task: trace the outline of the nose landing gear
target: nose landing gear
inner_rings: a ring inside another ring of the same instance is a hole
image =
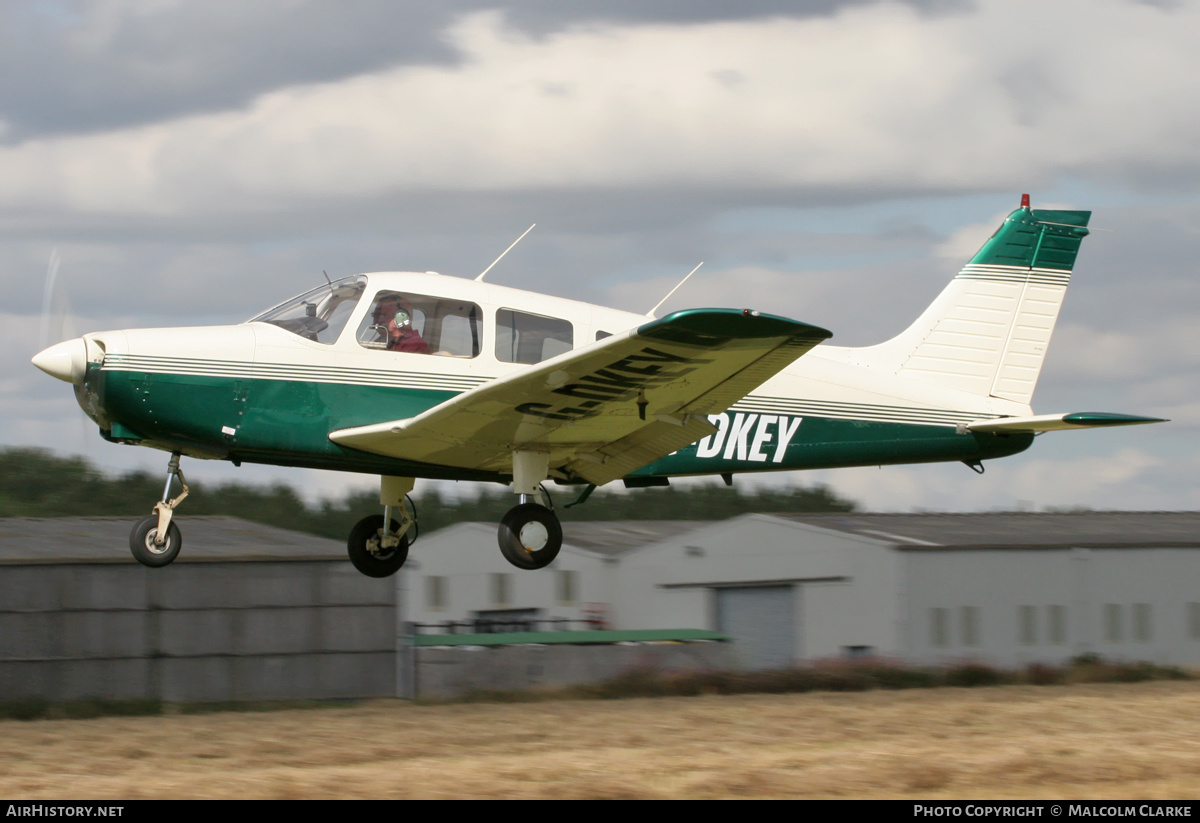
[[[152,514],[138,521],[130,533],[130,549],[135,559],[143,565],[156,568],[168,565],[176,559],[182,547],[182,540],[179,528],[172,520],[174,510],[190,493],[179,464],[180,453],[173,453],[168,465],[168,475],[161,502],[155,504]],[[178,476],[181,488],[180,494],[174,498],[169,497],[173,481]]]

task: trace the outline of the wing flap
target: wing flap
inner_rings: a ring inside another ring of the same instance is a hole
[[[564,465],[565,471],[596,485],[601,485],[623,477],[641,467],[713,433],[717,430],[704,416],[689,415],[680,422],[676,420],[656,420],[610,444],[606,444],[591,452],[584,452]]]
[[[330,439],[340,445],[399,458],[442,465],[509,472],[514,449],[549,452],[551,468],[560,475],[607,483],[713,432],[704,415],[722,411],[832,334],[828,331],[781,317],[728,309],[702,309],[676,313],[498,379],[459,395],[415,417],[331,432]]]

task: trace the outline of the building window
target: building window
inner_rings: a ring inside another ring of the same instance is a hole
[[[1121,606],[1118,604],[1105,604],[1104,609],[1104,619],[1105,641],[1112,643],[1121,642],[1123,638]]]
[[[970,606],[964,606],[959,608],[960,620],[960,638],[962,646],[973,647],[979,645],[979,628],[978,607]]]
[[[568,606],[576,605],[577,597],[577,572],[570,570],[559,570],[556,579],[557,598],[559,605]]]
[[[1152,613],[1150,604],[1142,603],[1133,604],[1133,637],[1136,642],[1148,642],[1152,640]]]
[[[507,606],[510,602],[510,575],[505,573],[494,573],[490,575],[491,581],[492,604],[496,606]]]
[[[1200,602],[1190,602],[1188,605],[1188,617],[1189,637],[1194,640],[1200,640]]]
[[[429,576],[425,578],[426,600],[426,610],[431,611],[443,611],[447,606],[447,578],[443,576]]]
[[[1061,605],[1049,605],[1047,609],[1047,638],[1050,644],[1064,644],[1067,640],[1067,629],[1066,622],[1067,618],[1066,607]]]
[[[934,647],[943,648],[949,646],[950,636],[950,610],[946,608],[930,608],[931,624],[931,642]]]
[[[1029,605],[1020,605],[1018,609],[1018,642],[1023,645],[1035,645],[1037,641],[1036,607]]]

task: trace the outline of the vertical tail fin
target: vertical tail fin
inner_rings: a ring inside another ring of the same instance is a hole
[[[1089,211],[1030,209],[1027,195],[1023,196],[1022,207],[1013,212],[920,317],[905,331],[886,343],[858,350],[863,363],[948,388],[1030,404],[1082,238],[1088,234]]]

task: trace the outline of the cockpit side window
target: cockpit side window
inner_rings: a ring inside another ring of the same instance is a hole
[[[292,299],[253,318],[250,322],[264,322],[272,324],[312,341],[325,344],[333,344],[340,335],[365,289],[366,281],[364,277],[349,277],[337,280]]]
[[[499,309],[497,315],[496,357],[502,362],[535,364],[571,350],[573,346],[573,327],[569,321],[507,309]]]
[[[411,293],[384,290],[376,294],[356,333],[356,338],[363,347],[378,350],[471,358],[479,355],[482,332],[479,307],[472,303]]]

